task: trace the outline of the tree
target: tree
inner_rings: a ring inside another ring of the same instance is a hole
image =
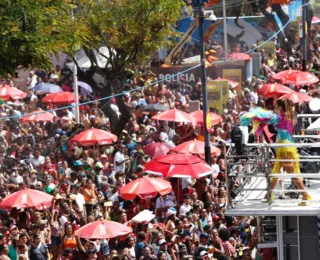
[[[75,23],[71,18],[72,9],[75,7],[63,0],[50,1],[44,0],[31,1],[27,0],[1,0],[0,4],[0,73],[2,74],[14,72],[18,65],[22,65],[25,67],[52,68],[52,62],[49,55],[65,52],[70,53],[74,52],[76,46],[87,40],[84,28],[82,22]]]
[[[101,83],[102,87],[102,96],[109,96],[120,90],[128,78],[132,77],[132,71],[137,66],[145,64],[149,61],[149,57],[162,46],[169,43],[168,37],[175,37],[175,31],[173,25],[179,20],[184,2],[183,0],[103,0],[94,1],[81,0],[73,2],[77,7],[76,17],[84,20],[87,32],[89,35],[88,40],[83,42],[84,49],[91,62],[92,66],[91,70],[85,74],[79,75],[81,77],[85,77],[94,86],[96,82],[91,78],[98,73],[104,77],[107,81]],[[119,135],[130,116],[130,109],[123,104],[121,97],[116,99],[123,117],[118,124],[113,122],[114,127],[113,131]],[[101,46],[106,46],[109,51],[109,55],[105,57],[107,61],[106,69],[99,69],[95,54]],[[104,110],[112,119],[112,111],[107,103]]]

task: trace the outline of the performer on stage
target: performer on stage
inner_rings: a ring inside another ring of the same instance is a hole
[[[271,111],[267,111],[260,108],[251,108],[249,112],[245,114],[241,117],[241,124],[247,127],[252,119],[253,125],[252,133],[260,134],[263,129],[263,125],[276,124],[278,132],[277,137],[277,143],[293,143],[294,141],[292,137],[295,122],[294,115],[294,107],[293,103],[289,100],[277,100],[275,104],[275,113]],[[296,174],[300,173],[299,159],[299,155],[297,151],[296,147],[278,147],[276,153],[276,159],[282,160],[287,159],[293,159],[297,161],[291,162],[276,162],[271,172],[273,174],[280,173],[282,167],[287,173],[292,173]],[[292,178],[299,190],[304,190],[304,185],[301,178]],[[278,182],[278,178],[271,178],[271,189],[272,191]],[[306,192],[302,192],[303,200],[312,200],[312,197]],[[302,202],[298,205],[303,206],[307,206],[306,202]],[[271,198],[273,201],[274,197],[272,192]]]

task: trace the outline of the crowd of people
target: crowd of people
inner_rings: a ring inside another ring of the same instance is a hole
[[[66,108],[55,111],[53,120],[45,123],[41,121],[37,122],[21,123],[20,117],[39,108],[48,108],[40,101],[45,93],[37,93],[34,89],[37,84],[44,82],[60,84],[63,90],[72,91],[72,77],[68,69],[57,68],[45,74],[31,71],[26,83],[28,97],[22,102],[0,102],[1,117],[9,119],[0,123],[0,195],[2,199],[19,190],[27,188],[40,190],[54,196],[54,202],[50,208],[43,210],[32,208],[13,208],[10,212],[0,209],[0,259],[22,260],[67,259],[123,259],[134,260],[157,259],[166,260],[217,259],[221,260],[236,259],[252,259],[253,255],[258,259],[276,259],[275,250],[261,250],[256,248],[259,238],[256,218],[252,216],[235,217],[225,215],[227,200],[225,179],[227,175],[224,151],[219,156],[212,154],[212,168],[219,173],[217,178],[185,179],[174,178],[169,180],[174,188],[171,193],[148,200],[139,199],[123,200],[118,192],[121,187],[134,180],[146,177],[144,166],[151,158],[144,153],[144,147],[153,142],[162,142],[174,147],[186,141],[197,139],[203,140],[203,128],[191,124],[158,122],[151,119],[152,113],[143,111],[144,106],[152,103],[159,104],[189,112],[189,104],[191,100],[199,100],[202,104],[202,86],[200,80],[191,85],[180,78],[180,82],[172,83],[163,82],[132,92],[139,82],[152,82],[157,79],[152,73],[142,72],[130,81],[128,91],[123,94],[123,101],[133,111],[130,120],[115,143],[96,146],[73,146],[69,141],[75,134],[91,127],[111,130],[110,121],[101,108],[103,104],[95,100],[95,93],[80,91],[80,102],[91,100],[91,103],[80,107],[80,125],[75,124],[73,108]],[[237,90],[229,88],[229,100],[222,115],[223,121],[215,126],[211,134],[211,141],[215,143],[231,141],[231,129],[240,123],[240,114],[253,106],[272,109],[273,100],[266,100],[257,94],[257,90],[276,72],[289,68],[297,68],[298,52],[288,60],[282,53],[280,48],[276,53],[268,55],[261,49],[262,62],[261,73],[262,77],[255,77],[250,81],[242,82]],[[134,231],[126,236],[121,236],[107,240],[85,239],[75,236],[74,232],[80,227],[102,218],[118,222],[131,227]],[[314,29],[311,40],[308,70],[319,76],[319,30]],[[136,222],[132,220],[138,213],[148,209],[155,213],[155,218],[149,221]],[[114,99],[110,99],[112,109],[116,111],[121,121],[121,114]],[[318,86],[314,85],[296,89],[307,93]],[[9,74],[7,83],[14,87],[14,79]]]

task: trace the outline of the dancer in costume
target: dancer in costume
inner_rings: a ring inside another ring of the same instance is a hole
[[[277,127],[278,132],[277,137],[277,143],[293,143],[294,141],[292,137],[295,122],[294,118],[293,103],[289,100],[277,100],[275,106],[275,113],[271,111],[267,111],[260,108],[251,108],[249,112],[245,114],[241,117],[241,124],[245,126],[249,125],[250,121],[252,121],[253,125],[252,133],[261,134],[264,125],[275,124]],[[278,147],[276,153],[276,159],[282,160],[289,159],[293,159],[296,161],[290,162],[276,162],[271,172],[273,174],[280,173],[282,167],[287,173],[300,173],[299,156],[296,147]],[[301,178],[292,178],[299,190],[304,190],[304,185]],[[272,191],[278,182],[278,178],[271,178],[271,189]],[[303,200],[310,200],[313,198],[306,192],[302,192]],[[302,206],[306,206],[306,202],[302,202],[298,205]],[[274,197],[272,192],[271,199],[275,198]]]

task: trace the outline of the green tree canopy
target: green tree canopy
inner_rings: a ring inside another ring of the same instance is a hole
[[[73,6],[66,1],[62,0],[57,0],[53,1],[43,0],[32,1],[28,0],[1,0],[0,5],[0,73],[13,72],[18,65],[29,66],[41,68],[51,68],[52,66],[50,55],[62,52],[72,53],[75,47],[86,40],[85,28],[83,23],[72,21],[71,17]]]

